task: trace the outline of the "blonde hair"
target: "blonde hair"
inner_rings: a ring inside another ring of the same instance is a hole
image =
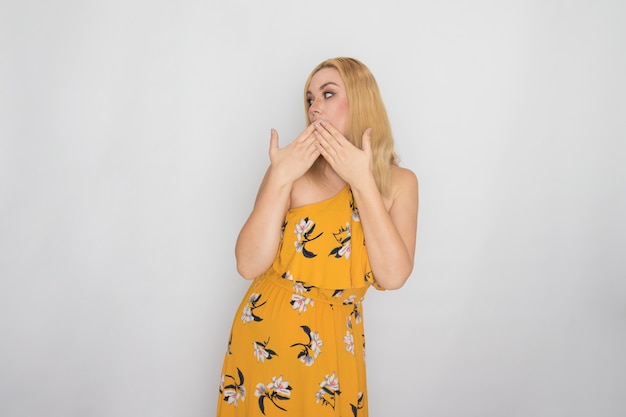
[[[398,159],[394,149],[394,142],[389,119],[376,81],[370,70],[362,63],[356,59],[345,57],[338,57],[324,61],[314,68],[306,81],[304,91],[305,115],[307,123],[311,123],[308,117],[309,102],[307,95],[312,77],[320,70],[324,68],[333,68],[337,70],[344,81],[349,105],[347,125],[344,134],[349,141],[360,149],[362,145],[362,136],[367,128],[371,128],[372,170],[379,191],[384,195],[388,195],[391,187],[391,165],[398,165]]]

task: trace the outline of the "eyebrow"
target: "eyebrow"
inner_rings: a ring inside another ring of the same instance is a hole
[[[331,81],[330,81],[320,86],[319,90],[323,90],[325,88],[330,85],[335,85],[333,86],[339,87],[339,85]],[[311,94],[311,91],[309,90],[307,90],[307,94]]]

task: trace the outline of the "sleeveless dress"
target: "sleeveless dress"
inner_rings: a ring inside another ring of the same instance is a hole
[[[358,212],[349,186],[327,200],[288,210],[281,231],[282,239],[274,262],[266,272],[253,280],[235,316],[222,369],[217,410],[217,416],[278,416],[321,417],[325,416],[364,417],[368,416],[365,357],[365,341],[361,301],[370,285],[380,290],[371,272]]]

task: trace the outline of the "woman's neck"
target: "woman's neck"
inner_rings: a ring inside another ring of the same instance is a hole
[[[312,178],[312,181],[316,184],[333,192],[337,192],[345,187],[347,184],[331,167],[325,160],[322,159],[317,162],[318,164],[317,169]]]

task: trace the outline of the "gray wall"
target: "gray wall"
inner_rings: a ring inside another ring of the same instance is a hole
[[[346,54],[363,60],[377,76],[391,118],[402,163],[417,172],[422,190],[415,272],[402,290],[383,293],[369,291],[365,307],[371,416],[485,417],[624,416],[626,380],[625,146],[626,128],[626,3],[619,1],[321,1],[315,2],[273,1],[3,1],[0,12],[0,416],[196,417],[214,415],[220,369],[232,318],[248,284],[236,274],[233,249],[237,232],[247,216],[266,165],[270,128],[277,128],[285,145],[303,129],[302,86],[311,68],[325,58]]]

